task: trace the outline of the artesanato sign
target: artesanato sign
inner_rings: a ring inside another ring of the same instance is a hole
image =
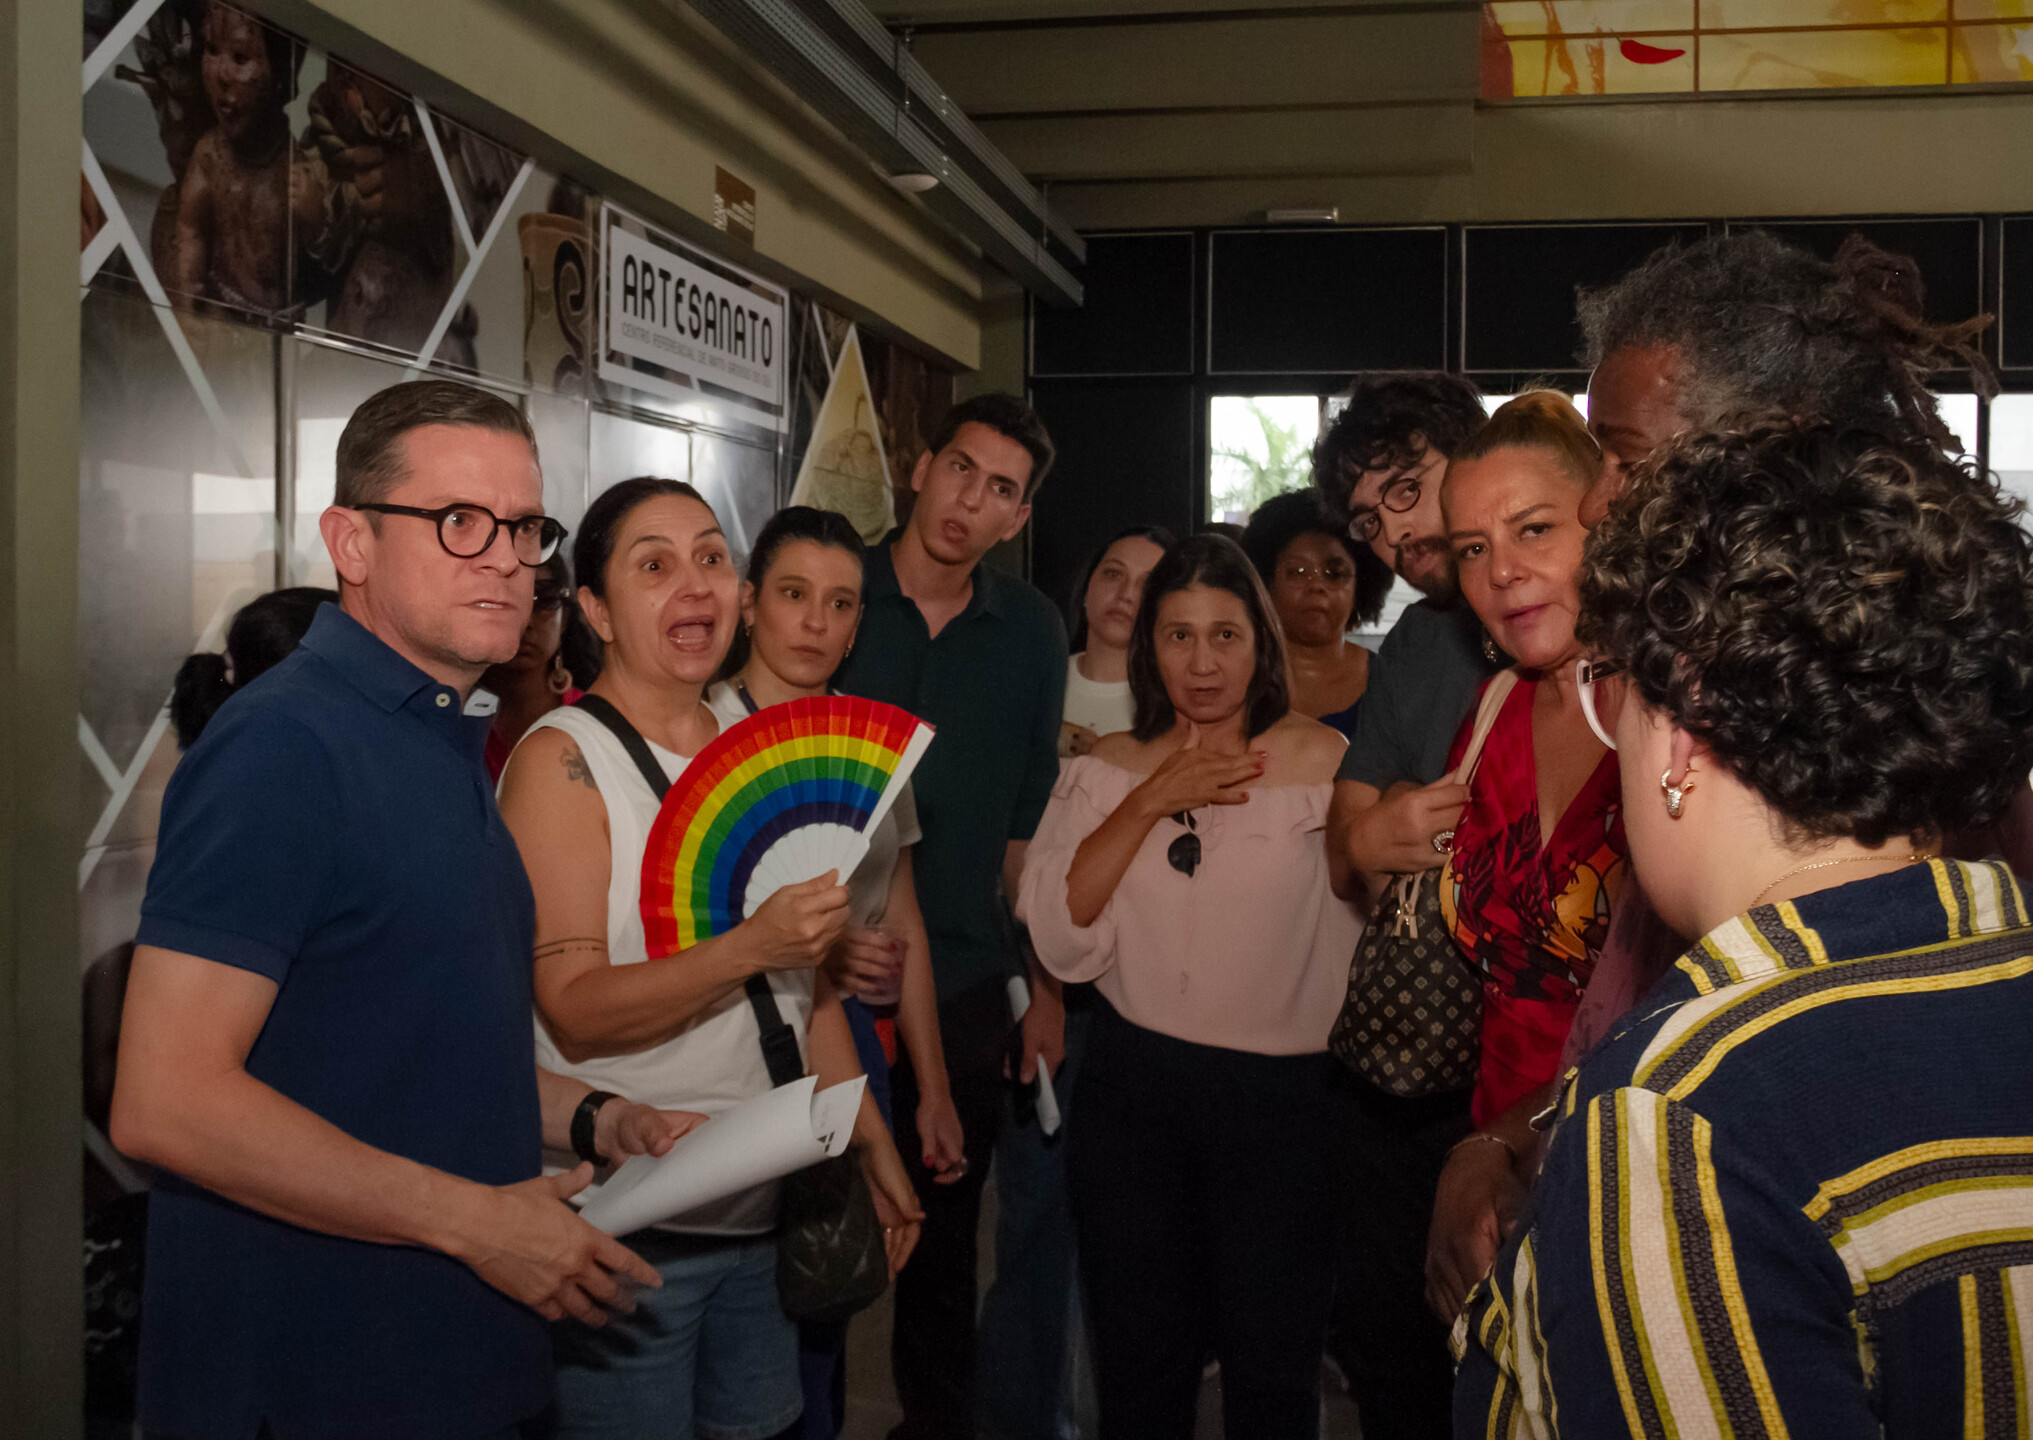
[[[602,225],[605,266],[602,377],[681,398],[699,398],[701,392],[731,392],[761,402],[780,423],[783,398],[783,360],[786,344],[786,297],[783,291],[717,258],[692,249],[615,207],[605,206]]]

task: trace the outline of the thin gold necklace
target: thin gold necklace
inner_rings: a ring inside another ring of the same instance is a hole
[[[1917,852],[1905,856],[1893,857],[1868,855],[1846,857],[1801,865],[1784,873],[1762,889],[1748,908],[1756,908],[1768,894],[1786,880],[1805,872],[1853,863],[1889,863],[1910,864],[1934,859],[1932,855]]]

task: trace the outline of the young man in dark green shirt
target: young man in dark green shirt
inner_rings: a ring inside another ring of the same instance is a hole
[[[897,1140],[926,1212],[918,1248],[897,1281],[892,1368],[904,1418],[891,1440],[973,1435],[977,1225],[982,1191],[1002,1114],[1003,1049],[1011,1024],[1006,980],[1021,968],[1002,894],[1014,895],[1025,849],[1054,787],[1068,647],[1058,612],[1034,586],[980,564],[989,549],[1020,534],[1054,453],[1044,426],[1027,404],[1013,396],[991,393],[962,402],[947,414],[913,472],[914,503],[906,523],[867,555],[864,615],[851,655],[836,680],[839,690],[906,707],[937,727],[936,739],[912,777],[923,838],[913,849],[915,884],[929,934],[947,1071],[964,1134],[965,1165],[958,1178],[934,1186],[916,1133],[917,1085],[907,1060],[892,1077]],[[1024,1021],[1025,1070],[1040,1056],[1056,1069],[1064,1040],[1058,983],[1032,968],[1033,1004]]]

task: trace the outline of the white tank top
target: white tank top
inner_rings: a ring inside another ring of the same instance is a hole
[[[540,1017],[535,1021],[537,1064],[637,1102],[715,1115],[771,1088],[753,1008],[739,986],[696,1017],[675,1036],[644,1051],[571,1063],[559,1053]],[[648,960],[639,903],[640,872],[648,835],[659,809],[659,802],[613,732],[586,711],[567,706],[547,713],[529,730],[561,729],[577,743],[606,807],[611,844],[607,913],[609,963],[622,966]],[[677,1218],[663,1228],[693,1233],[731,1235],[763,1233],[774,1227],[777,1186],[772,1182]],[[769,978],[780,1012],[795,1033],[803,1055],[812,1004],[812,971],[772,972]],[[689,760],[650,742],[650,751],[674,781]],[[547,1152],[548,1168],[568,1168],[578,1161],[567,1152]]]

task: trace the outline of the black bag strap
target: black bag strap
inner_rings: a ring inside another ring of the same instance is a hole
[[[782,1017],[766,975],[759,974],[749,977],[744,986],[757,1020],[764,1059],[773,1086],[778,1087],[794,1083],[804,1077],[804,1068],[795,1033]]]
[[[804,1068],[794,1031],[782,1018],[766,974],[751,975],[743,986],[756,1016],[764,1059],[773,1086],[781,1087],[803,1078]],[[599,695],[585,693],[575,703],[615,735],[661,803],[672,783],[636,727],[615,706]]]
[[[584,711],[600,722],[615,736],[640,772],[660,803],[671,788],[671,781],[637,729],[614,705],[603,697],[591,693],[582,695],[573,706]]]

